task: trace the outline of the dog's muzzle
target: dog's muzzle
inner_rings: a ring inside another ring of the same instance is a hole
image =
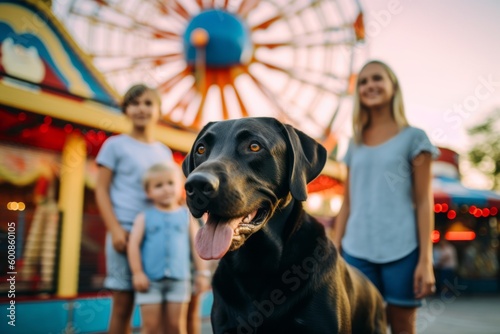
[[[190,174],[186,182],[185,187],[187,196],[192,197],[198,195],[205,196],[208,198],[213,198],[218,195],[219,185],[219,179],[215,176],[209,173],[203,172],[197,172]]]
[[[193,215],[197,218],[201,217],[206,210],[207,212],[207,207],[211,199],[215,198],[219,192],[219,179],[212,174],[204,172],[195,172],[190,174],[185,184],[185,188],[189,206]]]

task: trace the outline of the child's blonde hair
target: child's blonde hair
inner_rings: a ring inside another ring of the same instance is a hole
[[[391,110],[393,117],[399,128],[403,128],[409,125],[405,113],[402,92],[397,77],[391,68],[386,64],[377,60],[373,60],[366,63],[360,71],[360,72],[370,64],[377,64],[384,68],[388,75],[393,85],[394,93],[392,100]],[[370,123],[369,114],[368,110],[361,105],[358,88],[359,84],[359,76],[355,86],[353,114],[353,136],[356,143],[362,143],[362,134],[364,130]]]
[[[176,175],[182,183],[183,177],[183,175],[181,170],[179,166],[175,163],[171,162],[172,163],[158,163],[151,166],[145,173],[142,180],[143,187],[146,192],[148,191],[149,182],[150,182],[152,175],[161,172],[171,172],[176,173]]]

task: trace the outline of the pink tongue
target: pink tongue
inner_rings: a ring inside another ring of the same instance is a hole
[[[226,222],[216,222],[209,220],[198,232],[195,239],[195,246],[198,253],[202,259],[208,260],[221,258],[226,254],[230,247],[232,242],[232,238],[235,230],[244,217],[240,217]]]

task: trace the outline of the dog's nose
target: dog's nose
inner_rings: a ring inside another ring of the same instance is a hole
[[[202,172],[198,172],[190,174],[186,182],[185,187],[187,195],[191,197],[197,195],[203,195],[207,197],[211,198],[215,197],[218,191],[219,187],[219,179],[215,176],[211,174]]]

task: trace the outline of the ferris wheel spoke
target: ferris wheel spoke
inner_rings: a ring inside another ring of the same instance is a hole
[[[109,69],[103,69],[101,70],[104,74],[109,75],[113,75],[122,72],[127,72],[127,71],[131,72],[131,71],[139,68],[142,64],[136,63],[138,64],[130,64],[126,66],[122,67],[117,67]]]
[[[241,116],[244,117],[249,117],[250,114],[249,113],[241,97],[241,95],[235,85],[233,83],[229,86],[231,86],[234,92],[239,106],[241,111]]]
[[[309,1],[295,1],[294,3],[287,7],[286,6],[283,12],[286,17],[298,16],[303,12],[307,10],[310,10],[320,5],[323,0],[313,0]]]
[[[145,22],[139,20],[135,18],[136,12],[134,11],[133,10],[130,14],[125,11],[117,5],[116,4],[112,4],[106,1],[98,0],[94,0],[92,1],[96,2],[99,7],[104,8],[105,8],[110,11],[133,23],[134,28],[137,27],[145,26]],[[151,26],[147,26],[148,28],[152,28]]]
[[[249,117],[249,113],[236,86],[235,87],[235,82],[236,78],[241,72],[245,72],[247,71],[247,67],[240,66],[234,70],[230,71],[229,74],[230,77],[229,84],[235,94],[238,104],[240,108],[242,118],[243,117]]]
[[[195,114],[192,124],[193,128],[201,128],[202,123],[203,119],[203,113],[209,90],[212,85],[215,84],[216,78],[215,71],[209,70],[205,72],[205,78],[203,84],[198,83],[197,89],[201,97],[200,103]]]
[[[283,73],[287,75],[291,79],[293,79],[301,83],[317,89],[321,91],[324,91],[332,93],[332,90],[329,88],[324,86],[324,80],[318,80],[318,82],[314,82],[299,75],[296,70],[287,69],[261,60],[257,61],[262,65],[272,70],[278,71]],[[307,69],[306,71],[313,74],[319,74],[326,78],[324,79],[330,78],[335,75],[331,74],[329,75],[322,72],[318,72],[311,69]]]
[[[109,29],[117,29],[123,31],[123,34],[128,35],[132,34],[141,36],[147,38],[152,38],[157,39],[159,38],[169,40],[181,40],[181,36],[179,34],[172,32],[159,30],[152,27],[144,26],[145,25],[135,26],[136,25],[127,26],[107,21],[104,19],[95,16],[89,13],[89,14],[77,11],[73,11],[72,13],[77,16],[84,18],[88,20],[94,24],[98,24]]]
[[[177,1],[175,0],[170,0],[173,4],[172,8],[171,6],[170,8],[176,13],[187,21],[190,19],[191,15],[185,7]],[[169,2],[168,0],[167,3]]]
[[[238,14],[243,17],[246,17],[252,9],[253,9],[259,4],[260,0],[243,0],[240,5],[237,11]]]
[[[226,97],[224,91],[224,86],[225,86],[228,81],[229,83],[230,77],[228,71],[224,70],[223,70],[216,72],[216,83],[219,89],[220,93],[222,108],[222,113],[223,119],[229,119],[229,113],[226,101]]]
[[[274,23],[276,22],[284,19],[284,16],[280,14],[279,14],[253,26],[250,27],[250,30],[253,31],[260,30],[264,30],[268,28]]]
[[[109,59],[124,58],[128,59],[132,63],[149,62],[153,63],[158,66],[158,65],[162,65],[165,61],[170,61],[179,60],[183,59],[183,53],[178,52],[172,53],[159,55],[147,56],[138,56],[134,57],[123,53],[87,53],[92,58],[105,58]]]
[[[184,55],[180,52],[175,52],[177,53],[172,53],[160,55],[150,56],[136,57],[132,60],[134,64],[135,63],[149,62],[155,65],[156,66],[160,66],[164,64],[169,61],[173,61],[182,60]]]
[[[306,48],[322,47],[343,46],[353,46],[354,42],[349,39],[333,42],[323,40],[319,40],[315,41],[310,38],[312,34],[309,36],[307,35],[303,35],[299,38],[295,40],[284,41],[280,42],[258,42],[254,43],[254,48],[262,47],[270,49],[274,49],[280,47]]]
[[[190,70],[186,67],[180,71],[176,74],[171,77],[167,80],[159,84],[157,88],[160,93],[164,93],[167,92],[174,86],[182,80],[185,76],[190,75]]]
[[[273,49],[281,47],[295,47],[295,42],[289,41],[285,42],[267,43],[254,43],[255,50],[256,48],[262,47],[270,49]]]
[[[255,84],[258,89],[263,93],[271,104],[275,107],[279,114],[281,114],[281,117],[277,117],[278,119],[285,120],[290,118],[281,105],[277,100],[277,96],[270,91],[266,86],[249,71],[246,71],[246,73],[252,80]]]
[[[195,1],[198,6],[200,10],[204,9],[204,7],[203,0],[195,0]]]
[[[231,87],[232,87],[238,102],[241,112],[241,116],[244,117],[249,117],[250,115],[241,97],[241,94],[239,93],[237,88],[232,84],[231,83]]]
[[[173,105],[170,109],[165,112],[165,116],[172,114],[173,111],[179,108],[185,110],[193,99],[193,98],[196,94],[196,89],[194,81],[193,83],[188,89],[182,96],[177,103]]]
[[[179,24],[180,22],[183,26],[186,22],[186,17],[173,10],[167,5],[168,1],[154,0],[145,0],[148,2],[155,8],[164,16],[169,15],[168,19],[175,19]]]
[[[201,125],[203,117],[203,111],[205,104],[207,96],[207,92],[201,94],[201,98],[200,103],[196,112],[195,117],[192,123],[192,125],[193,127],[198,129],[201,128]]]

